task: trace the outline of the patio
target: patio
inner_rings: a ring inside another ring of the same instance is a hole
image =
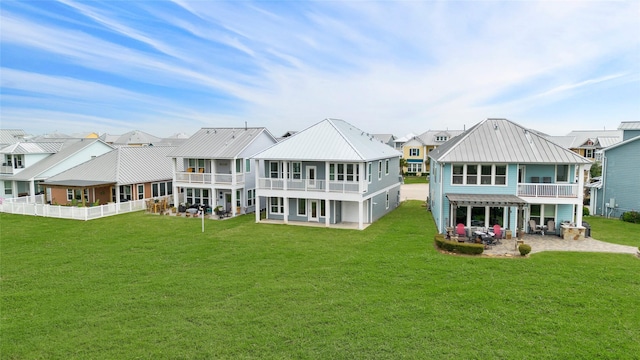
[[[523,238],[525,244],[531,245],[531,254],[546,251],[564,251],[587,252],[598,252],[621,253],[637,254],[638,250],[636,247],[609,243],[590,238],[582,240],[565,240],[555,235],[538,235],[526,234]],[[519,251],[515,248],[517,238],[510,239],[502,239],[500,245],[489,246],[483,253],[483,255],[492,256],[520,256]]]

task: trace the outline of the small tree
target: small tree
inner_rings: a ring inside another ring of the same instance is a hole
[[[602,172],[602,167],[600,163],[598,162],[594,162],[591,167],[590,170],[590,174],[591,178],[601,176]]]
[[[401,157],[399,162],[401,175],[404,175],[404,168],[407,167],[407,160]]]

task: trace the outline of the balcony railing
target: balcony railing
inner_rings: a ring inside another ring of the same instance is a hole
[[[578,198],[578,186],[575,184],[550,184],[528,183],[520,183],[518,186],[518,196],[531,197],[561,198]]]
[[[184,182],[192,184],[232,184],[233,174],[217,174],[205,173],[183,172],[176,172],[176,182]],[[244,175],[246,174],[235,174],[236,184],[244,184],[245,180]]]
[[[287,190],[298,191],[303,191],[326,192],[327,180],[317,180],[301,179],[297,180],[286,179]],[[329,188],[329,192],[348,193],[359,193],[359,182],[345,182],[329,181],[328,184]],[[285,179],[275,178],[260,178],[258,184],[258,188],[264,190],[284,190]]]

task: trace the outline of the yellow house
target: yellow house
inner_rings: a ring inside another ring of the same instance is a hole
[[[428,159],[428,154],[434,149],[443,144],[450,139],[462,133],[462,130],[430,130],[405,142],[402,148],[403,157],[406,161],[406,167],[403,168],[404,173],[419,176],[427,176],[430,172],[430,163]]]

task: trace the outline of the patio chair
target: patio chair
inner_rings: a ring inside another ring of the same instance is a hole
[[[534,234],[537,233],[542,234],[542,229],[538,227],[535,220],[531,219],[532,220],[529,220],[530,233]]]
[[[554,220],[549,220],[547,223],[547,228],[546,233],[551,233],[556,234],[555,224]]]
[[[457,234],[459,243],[460,242],[462,242],[468,239],[465,227],[464,228],[464,224],[460,223],[456,225],[456,228],[455,233]]]
[[[497,244],[501,244],[501,242],[500,240],[502,239],[503,235],[500,225],[496,224],[493,227],[494,237],[496,245]]]

